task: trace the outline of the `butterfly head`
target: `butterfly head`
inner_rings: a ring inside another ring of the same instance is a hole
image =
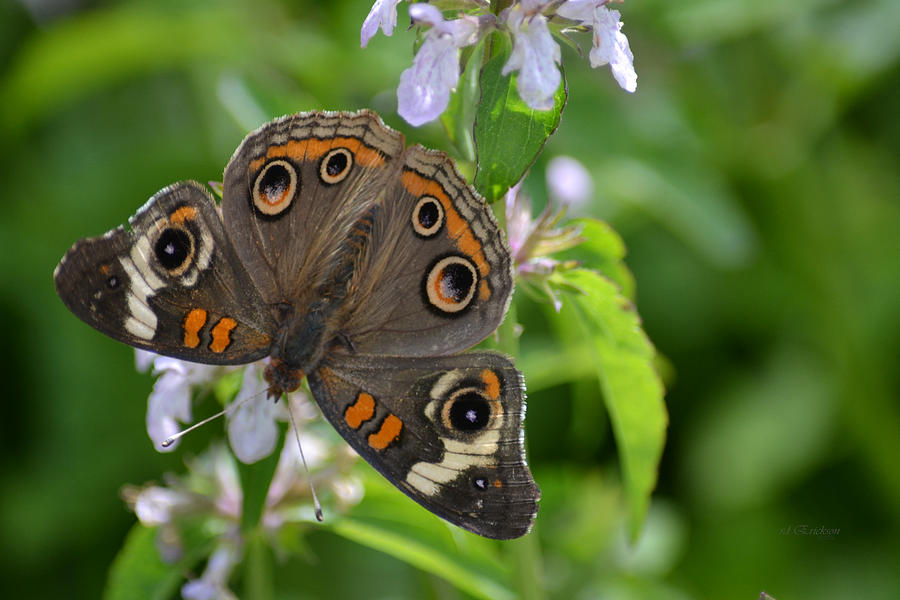
[[[268,393],[269,398],[277,398],[286,393],[295,391],[300,385],[305,377],[305,373],[299,369],[292,369],[283,361],[279,359],[273,358],[265,369],[264,378],[270,385]]]

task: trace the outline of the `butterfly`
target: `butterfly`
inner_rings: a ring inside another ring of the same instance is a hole
[[[490,209],[444,153],[406,145],[402,135],[386,126],[374,112],[301,112],[274,120],[246,136],[226,165],[221,207],[205,186],[191,181],[173,184],[154,195],[123,227],[73,244],[53,275],[59,296],[75,315],[108,336],[135,347],[201,364],[240,365],[269,357],[266,376],[273,398],[299,387],[304,377],[322,413],[354,450],[404,493],[433,513],[465,529],[489,538],[514,539],[530,531],[540,495],[524,456],[524,381],[508,357],[494,352],[462,352],[489,336],[504,319],[513,288],[511,256]]]

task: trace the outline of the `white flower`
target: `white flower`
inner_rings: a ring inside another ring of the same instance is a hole
[[[276,419],[286,420],[287,416],[284,406],[278,399],[270,399],[265,396],[269,386],[263,379],[261,370],[256,363],[246,366],[242,386],[233,402],[236,407],[229,415],[227,430],[230,445],[237,458],[246,464],[251,464],[271,454],[278,440],[279,432]]]
[[[615,10],[609,10],[605,5],[608,0],[569,0],[558,8],[557,14],[565,18],[576,20],[593,28],[593,43],[589,58],[593,68],[609,64],[614,77],[621,87],[629,92],[635,92],[637,76],[633,66],[633,56],[627,38],[621,31],[623,24],[620,20],[620,13]]]
[[[207,562],[206,566],[201,578],[192,580],[183,585],[181,589],[182,597],[186,600],[237,600],[237,596],[227,588],[227,582],[235,565],[240,561],[241,551],[235,543],[220,539],[219,543]]]
[[[123,495],[143,526],[157,528],[154,542],[163,560],[173,563],[197,548],[186,548],[185,526],[201,522],[219,534],[202,576],[188,581],[181,588],[182,597],[188,600],[237,599],[226,585],[243,552],[242,514],[244,510],[244,493],[235,456],[245,462],[254,462],[272,452],[279,437],[278,419],[287,419],[286,404],[267,398],[268,386],[263,380],[260,362],[245,366],[243,383],[229,411],[228,432],[232,453],[224,444],[216,443],[206,452],[187,461],[188,472],[185,476],[165,475],[166,485],[126,486]],[[357,457],[345,444],[318,436],[314,431],[305,430],[302,437],[310,471],[301,469],[295,432],[290,427],[272,480],[268,483],[260,524],[270,534],[276,550],[279,530],[285,523],[310,521],[314,517],[309,480],[310,473],[317,488],[329,488],[338,508],[360,501],[362,486],[348,474]],[[229,368],[204,366],[142,352],[135,357],[138,367],[144,370],[151,368],[158,377],[148,405],[148,427],[155,440],[163,440],[176,430],[179,423],[190,422],[191,387],[227,372]],[[297,426],[320,417],[318,411],[300,392],[288,396]]]
[[[534,227],[531,216],[531,209],[530,202],[524,196],[520,198],[521,181],[509,189],[505,196],[506,225],[508,245],[516,263],[522,262],[519,254],[526,242]]]
[[[148,400],[147,419],[148,434],[159,451],[171,451],[178,445],[178,441],[166,447],[160,444],[181,430],[180,425],[192,422],[191,399],[193,386],[210,382],[229,368],[197,364],[137,350],[136,361],[139,370],[146,370],[152,364],[154,374],[159,375]],[[230,444],[235,455],[244,463],[251,464],[271,454],[277,443],[279,432],[275,419],[286,420],[287,414],[284,405],[280,402],[266,398],[268,384],[262,379],[262,370],[259,363],[246,365],[242,386],[232,403],[233,409],[229,412],[227,429]]]
[[[151,485],[140,488],[126,486],[122,495],[145,527],[157,527],[156,546],[162,558],[169,563],[178,560],[191,550],[185,547],[183,529],[186,524],[202,522],[207,529],[220,532],[213,552],[201,577],[187,582],[181,589],[186,600],[235,599],[226,586],[233,568],[241,558],[243,539],[241,529],[244,495],[235,457],[224,444],[214,444],[209,450],[187,461],[188,472],[184,475],[165,475],[166,485]],[[290,428],[272,480],[268,485],[261,523],[278,552],[279,531],[286,523],[310,521],[313,517],[309,482],[306,476],[311,475],[318,489],[331,489],[338,509],[358,502],[362,496],[362,485],[349,473],[358,457],[342,442],[319,436],[312,430],[303,428],[304,423],[319,418],[312,404],[300,394],[290,397],[297,425],[303,429],[302,441],[310,472],[302,469],[294,433]]]
[[[139,349],[136,353],[136,363],[139,370],[146,370],[152,363],[154,375],[159,375],[148,400],[146,422],[148,434],[157,449],[162,452],[174,450],[178,443],[165,447],[161,446],[162,442],[180,430],[179,423],[188,423],[192,421],[191,404],[191,387],[211,380],[220,368],[188,362],[156,355]]]
[[[397,13],[396,6],[403,0],[376,0],[372,8],[366,18],[362,26],[360,39],[361,43],[361,47],[365,48],[370,40],[375,34],[379,27],[386,36],[392,35],[393,30],[396,25],[397,19]]]
[[[586,168],[577,159],[567,156],[556,156],[549,160],[546,171],[546,180],[551,197],[564,205],[574,207],[585,204],[590,198],[593,192],[593,185],[591,177]]]
[[[237,465],[231,456],[223,446],[216,446],[210,457],[211,461],[198,466],[198,470],[206,469],[214,485],[215,495],[210,499],[214,502],[215,511],[220,515],[238,521],[242,513],[243,505],[243,491]]]
[[[594,43],[590,55],[591,67],[597,67],[609,63],[614,77],[621,87],[632,94],[636,89],[636,82],[637,76],[633,66],[633,57],[627,38],[621,31],[623,24],[620,20],[620,12],[613,10],[608,10],[604,5],[595,9],[594,33],[593,37]]]
[[[291,494],[299,489],[303,495],[309,492],[309,485],[296,440],[289,430],[289,436],[285,438],[277,466],[267,491],[265,509],[262,516],[262,524],[268,529],[274,531],[306,509],[306,505],[299,510],[291,500]],[[331,451],[325,440],[304,432],[301,440],[307,465],[311,471],[315,471],[324,465]],[[295,407],[295,419],[298,412]]]
[[[513,52],[501,71],[504,76],[514,71],[519,71],[517,83],[518,95],[532,108],[538,110],[548,110],[554,107],[554,96],[561,82],[561,75],[557,65],[561,59],[560,48],[553,39],[547,25],[547,18],[539,12],[546,2],[535,0],[524,0],[509,9],[506,18],[506,22],[512,33],[514,41]]]
[[[531,219],[531,199],[521,192],[519,183],[511,188],[506,194],[507,236],[514,263],[517,282],[524,288],[537,288],[550,300],[557,311],[561,310],[561,300],[548,284],[548,279],[558,271],[571,268],[576,264],[571,261],[560,261],[550,257],[551,254],[571,248],[584,241],[580,236],[580,226],[568,226],[556,227],[564,214],[565,208],[555,212],[549,201],[537,219]]]
[[[195,504],[195,499],[189,494],[166,487],[156,486],[144,488],[137,496],[134,506],[134,512],[143,525],[150,527],[161,525],[169,522],[180,512],[191,507]]]
[[[418,3],[411,5],[409,10],[411,19],[416,23],[431,25],[411,67],[402,72],[398,89],[398,113],[412,125],[417,126],[435,119],[447,108],[451,92],[457,85],[459,78],[459,49],[478,42],[479,19],[463,15],[459,19],[445,21],[440,11],[432,5]]]
[[[140,349],[135,349],[135,362],[137,371],[142,373],[147,371],[153,366],[154,360],[160,356],[155,353]]]

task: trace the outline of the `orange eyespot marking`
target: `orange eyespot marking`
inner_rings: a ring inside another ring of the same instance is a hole
[[[447,277],[442,276],[444,271],[439,271],[433,285],[434,294],[441,304],[455,305],[460,303],[460,300],[452,287],[447,284]]]
[[[105,275],[109,275],[111,268],[112,267],[108,264],[104,264],[99,267],[101,274]]]
[[[358,395],[357,400],[353,405],[348,406],[344,414],[345,422],[353,429],[357,429],[365,422],[373,417],[375,410],[375,400],[370,394],[363,392]]]
[[[493,486],[496,488],[502,488],[503,484],[502,483],[499,479],[495,479],[493,482]]]
[[[384,420],[378,432],[372,434],[368,436],[368,443],[373,449],[382,450],[386,448],[397,439],[402,429],[403,425],[402,421],[393,414],[389,414]]]
[[[194,207],[184,206],[172,212],[170,216],[170,221],[173,223],[182,223],[187,220],[191,220],[196,219],[197,211]]]
[[[266,195],[261,195],[261,200],[267,204],[271,206],[280,206],[284,204],[287,198],[290,188],[285,188],[281,190],[280,194],[274,197]]]
[[[227,317],[222,317],[211,330],[212,340],[209,345],[209,349],[217,353],[225,351],[231,344],[231,332],[237,325],[236,321]]]
[[[485,386],[485,392],[490,400],[497,400],[499,397],[501,392],[499,379],[494,371],[485,368],[481,373],[481,378]]]
[[[278,216],[286,212],[291,205],[299,184],[298,175],[294,166],[290,162],[280,159],[273,159],[266,164],[256,176],[251,188],[252,199],[255,207],[260,213],[272,217]]]
[[[474,296],[478,279],[475,266],[467,257],[450,255],[436,262],[427,272],[425,282],[425,289],[428,300],[432,307],[446,313],[454,313],[464,310],[471,302]]]
[[[195,308],[188,313],[183,324],[184,334],[184,338],[183,342],[186,347],[195,348],[199,345],[200,341],[198,334],[207,321],[207,313],[204,309]]]
[[[404,171],[401,177],[403,185],[412,195],[419,197],[426,195],[436,198],[444,208],[448,236],[455,241],[458,249],[472,259],[483,277],[489,273],[490,267],[486,260],[482,250],[482,245],[475,236],[469,224],[460,216],[442,187],[435,181],[427,179],[412,171]]]
[[[338,147],[345,147],[354,154],[354,162],[360,165],[368,167],[375,167],[383,165],[385,161],[382,155],[375,149],[365,145],[360,139],[349,137],[336,137],[327,139],[310,138],[299,140],[291,140],[284,144],[272,146],[268,149],[266,156],[255,159],[249,165],[251,171],[256,171],[269,159],[277,157],[289,157],[298,162],[317,160],[333,148]]]

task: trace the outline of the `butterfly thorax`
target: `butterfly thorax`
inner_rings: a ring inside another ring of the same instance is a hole
[[[298,313],[291,304],[284,302],[278,304],[275,309],[276,317],[279,323],[278,331],[271,349],[271,360],[265,376],[272,386],[269,395],[274,396],[297,389],[306,373],[312,372],[323,356],[328,334],[329,303],[327,299],[320,299],[311,303],[305,311]]]

